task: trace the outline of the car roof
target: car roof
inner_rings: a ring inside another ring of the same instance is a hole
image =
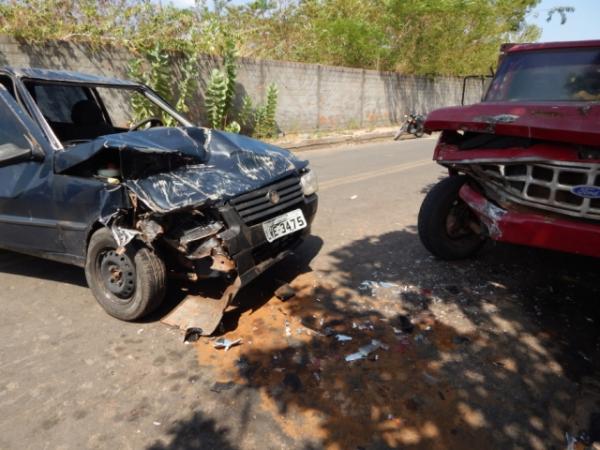
[[[550,49],[567,49],[588,48],[593,47],[600,48],[600,40],[584,40],[580,41],[547,42],[536,43],[508,44],[505,49],[506,53],[513,53],[525,51],[530,51]]]
[[[2,67],[1,70],[20,78],[33,79],[47,81],[74,83],[97,85],[107,85],[127,87],[140,87],[142,84],[132,81],[102,76],[68,71],[43,69],[41,68],[22,68]]]

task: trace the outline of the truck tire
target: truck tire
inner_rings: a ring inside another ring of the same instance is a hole
[[[418,231],[420,239],[425,248],[435,256],[444,260],[455,260],[467,258],[476,254],[485,243],[485,238],[475,232],[466,225],[466,221],[479,221],[467,205],[459,196],[459,190],[467,180],[467,176],[450,176],[436,184],[429,192],[422,203],[418,217]]]
[[[88,246],[85,270],[87,282],[97,301],[108,314],[121,320],[129,321],[141,318],[155,310],[162,302],[165,296],[166,288],[166,271],[164,263],[154,252],[143,246],[128,245],[124,253],[117,252],[117,245],[110,230],[106,227],[96,231],[92,236]]]

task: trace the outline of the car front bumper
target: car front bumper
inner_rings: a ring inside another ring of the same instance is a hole
[[[228,205],[219,210],[227,226],[227,230],[220,235],[224,246],[228,251],[229,257],[235,261],[238,275],[241,280],[241,286],[246,285],[266,270],[289,255],[302,241],[310,233],[311,225],[318,209],[318,198],[316,194],[304,198],[302,202],[294,206],[293,209],[301,209],[307,222],[307,227],[297,232],[268,243],[262,227],[262,222],[248,227],[234,208]]]

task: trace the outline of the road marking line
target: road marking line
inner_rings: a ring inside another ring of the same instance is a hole
[[[381,169],[338,178],[331,180],[319,183],[319,190],[325,190],[343,185],[367,180],[369,179],[383,176],[397,173],[434,163],[431,159],[426,159],[413,162],[396,165]]]

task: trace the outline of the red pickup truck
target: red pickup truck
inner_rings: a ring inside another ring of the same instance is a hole
[[[424,200],[419,215],[418,228],[421,241],[432,254],[443,259],[461,259],[475,254],[488,239],[551,249],[596,257],[600,256],[600,40],[574,42],[519,44],[505,48],[498,70],[482,102],[474,105],[439,109],[430,113],[425,122],[426,132],[441,131],[434,153],[434,160],[448,169],[449,176],[433,187]]]

